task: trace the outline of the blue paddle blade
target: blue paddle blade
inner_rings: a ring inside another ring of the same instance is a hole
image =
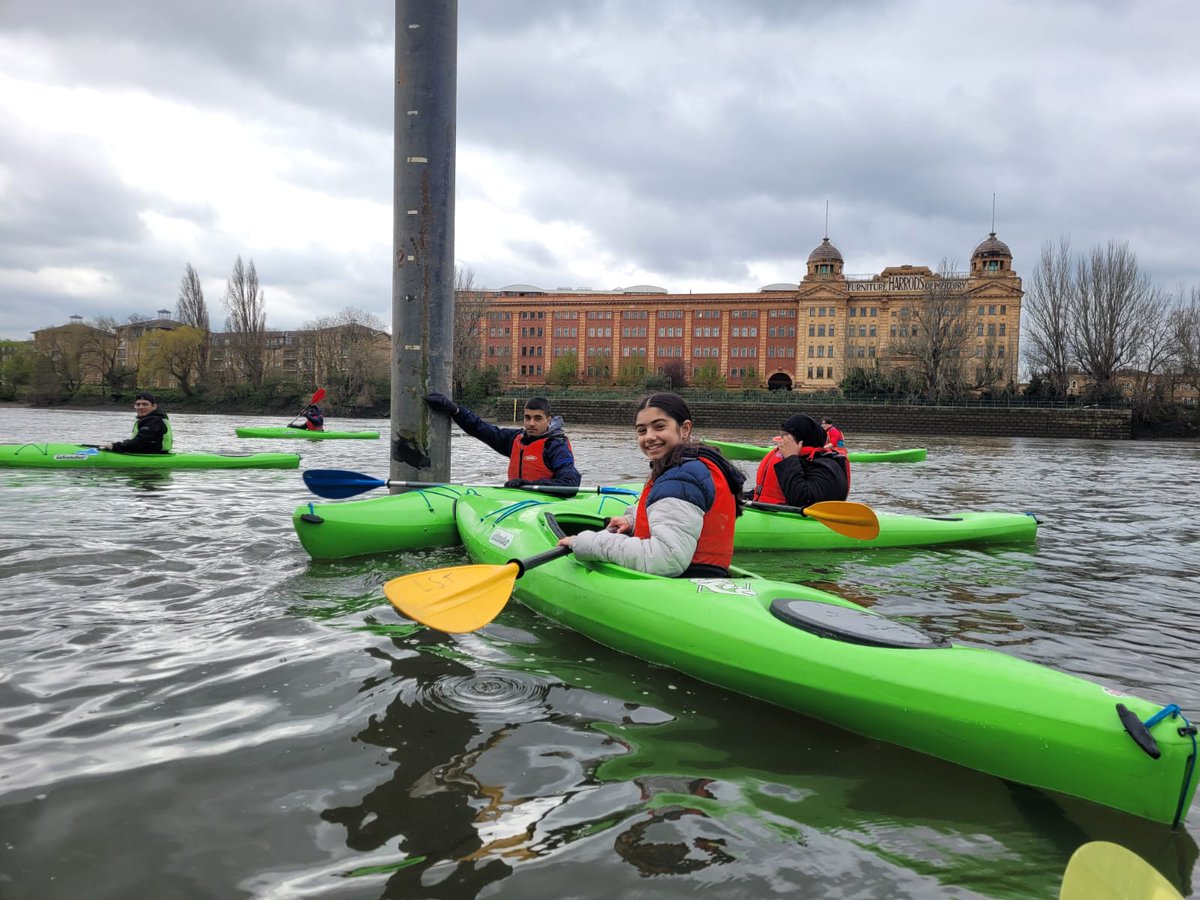
[[[387,486],[386,481],[348,470],[328,470],[307,470],[301,475],[308,489],[318,496],[330,499],[342,499],[355,496],[377,488]]]

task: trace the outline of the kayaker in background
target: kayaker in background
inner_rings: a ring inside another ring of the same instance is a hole
[[[102,444],[101,449],[130,454],[153,454],[170,452],[172,445],[172,430],[166,413],[159,410],[156,399],[153,394],[143,391],[136,395],[134,405],[136,419],[131,438],[127,440]]]
[[[841,449],[845,448],[844,435],[831,421],[827,416],[821,419],[821,426],[824,430],[826,434],[826,441],[824,445],[826,449]]]
[[[301,414],[305,421],[299,423],[293,422],[289,423],[287,427],[305,430],[316,431],[323,431],[323,415],[320,408],[317,404],[310,404]]]
[[[544,398],[532,398],[524,405],[523,428],[504,428],[485,422],[470,410],[439,393],[431,393],[423,399],[431,409],[449,415],[464,431],[509,459],[506,487],[520,487],[527,484],[544,485],[579,486],[581,477],[575,466],[573,451],[562,427],[562,418],[552,415],[549,401]]]
[[[677,394],[661,391],[641,400],[635,420],[638,447],[650,461],[650,476],[635,507],[631,506],[625,516],[610,518],[605,531],[585,532],[560,539],[559,544],[571,547],[580,560],[602,560],[650,574],[674,577],[727,577],[733,551],[734,521],[740,510],[739,500],[745,477],[716,450],[693,442],[691,413],[685,401]]]
[[[783,421],[781,434],[776,439],[776,447],[761,461],[757,471],[752,499],[759,502],[805,507],[823,501],[847,499],[850,486],[850,468],[848,459],[844,452],[825,449],[827,433],[811,416],[796,414]]]

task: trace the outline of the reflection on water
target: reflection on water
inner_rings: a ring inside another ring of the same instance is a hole
[[[90,897],[687,897],[705,890],[715,896],[1053,897],[1071,850],[1089,839],[1113,840],[1132,848],[1188,892],[1196,862],[1195,816],[1177,832],[1073,800],[1035,791],[840,731],[622,656],[531,613],[515,600],[481,633],[450,638],[400,620],[382,598],[382,583],[400,573],[465,562],[456,548],[326,563],[309,562],[291,531],[290,510],[310,498],[296,471],[76,472],[0,470],[0,832],[0,892],[7,900]],[[1200,487],[1200,449],[1192,445],[851,436],[859,449],[927,445],[924,464],[856,466],[855,498],[882,510],[936,514],[965,508],[1035,511],[1043,523],[1036,546],[750,554],[738,561],[758,573],[812,584],[960,642],[996,648],[1196,712],[1200,707],[1195,671],[1200,529],[1190,504]],[[128,413],[5,410],[6,430],[16,440],[67,440],[128,432]],[[614,483],[645,476],[628,428],[574,428],[572,440],[587,483]],[[280,424],[250,417],[172,415],[180,448],[225,451],[274,448],[233,437],[236,424]],[[331,441],[305,443],[302,465],[387,476],[386,448]],[[460,481],[492,481],[505,462],[485,447],[456,434],[453,471]],[[1132,448],[1143,471],[1134,497],[1121,477]],[[750,441],[755,435],[711,429],[711,437]]]

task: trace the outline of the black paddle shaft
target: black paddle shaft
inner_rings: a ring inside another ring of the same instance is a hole
[[[544,552],[524,559],[512,559],[507,562],[518,565],[518,573],[516,577],[519,578],[528,570],[552,561],[571,553],[571,548],[567,546],[557,546]]]

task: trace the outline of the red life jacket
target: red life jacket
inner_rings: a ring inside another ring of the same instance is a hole
[[[705,564],[728,569],[732,561],[734,530],[736,514],[736,501],[720,468],[709,459],[699,458],[707,466],[714,483],[715,497],[711,508],[705,513],[701,531],[691,564]],[[632,536],[645,540],[651,536],[646,504],[654,479],[646,483],[639,499]]]
[[[555,474],[545,463],[543,454],[547,437],[530,438],[523,433],[515,438],[512,445],[508,470],[508,479],[522,479],[528,481],[537,481],[555,478]],[[568,439],[567,444],[569,451],[571,447]]]
[[[774,448],[761,461],[756,474],[753,500],[759,502],[786,505],[787,501],[777,477],[775,466],[782,458],[778,449]],[[818,454],[838,455],[846,473],[848,489],[850,484],[850,467],[847,450],[843,448],[827,451],[821,448],[799,447],[799,454],[811,460]]]

